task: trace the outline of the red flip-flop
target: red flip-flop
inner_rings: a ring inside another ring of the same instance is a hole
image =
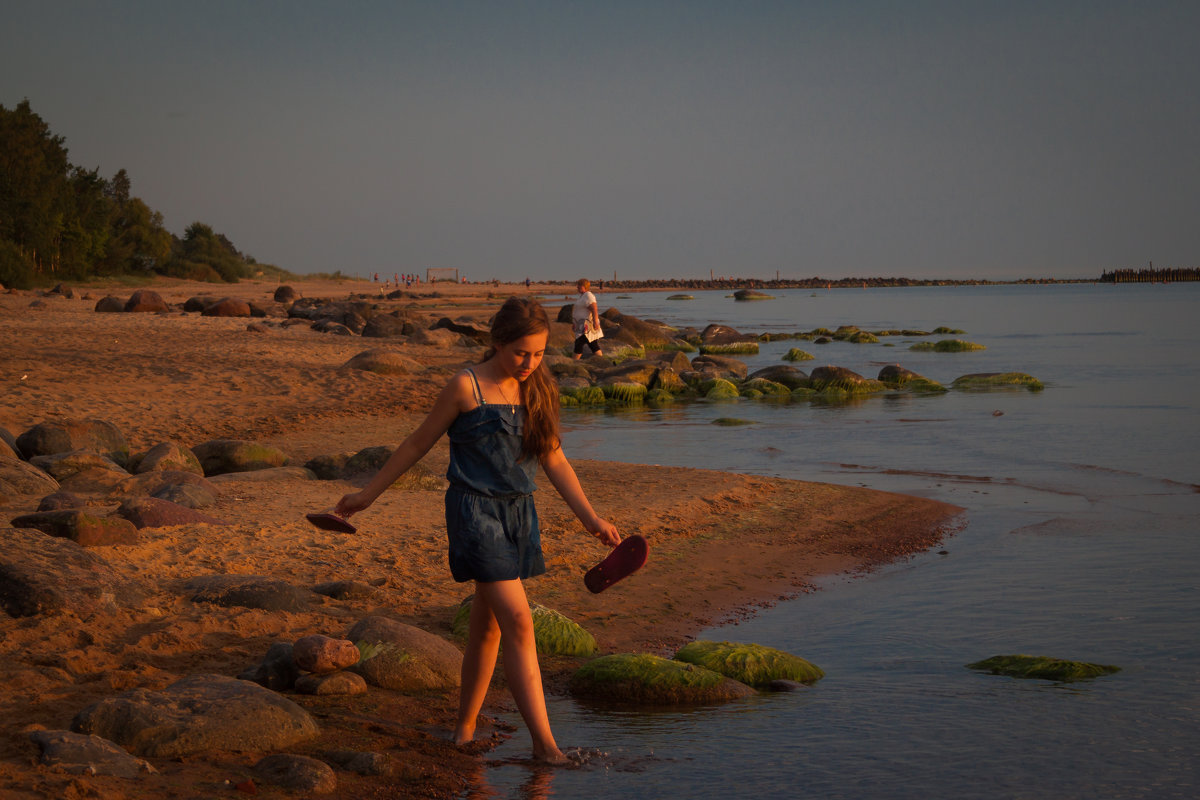
[[[320,529],[350,534],[356,533],[357,528],[345,519],[333,513],[308,513],[306,516],[307,521]]]
[[[640,535],[634,534],[623,539],[619,545],[613,549],[609,555],[586,573],[584,580],[586,587],[593,593],[598,593],[640,569],[647,562],[648,548],[646,540]]]

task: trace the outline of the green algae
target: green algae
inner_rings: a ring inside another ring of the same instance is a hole
[[[782,358],[782,360],[792,362],[810,360],[815,359],[815,356],[799,348],[790,348],[786,354]]]
[[[675,654],[674,659],[704,667],[751,686],[762,687],[776,680],[789,680],[812,684],[824,677],[824,673],[819,667],[800,657],[772,648],[750,643],[736,643],[699,640],[687,644]]]
[[[583,406],[590,405],[603,405],[605,402],[605,396],[604,392],[600,387],[594,386],[589,386],[575,390],[574,396],[579,405]]]
[[[641,405],[647,394],[647,387],[639,383],[624,381],[619,381],[601,386],[603,394],[609,402],[618,405]]]
[[[757,424],[756,422],[739,418],[727,417],[721,417],[713,420],[710,424],[722,426],[737,426]]]
[[[729,381],[722,379],[717,379],[712,382],[712,386],[704,393],[706,399],[713,400],[728,400],[737,399],[740,395],[737,387]]]
[[[698,666],[647,654],[616,654],[597,658],[583,665],[570,679],[571,692],[577,695],[616,703],[649,705],[711,704],[744,697],[755,692],[750,687],[711,670]]]
[[[1018,678],[1031,678],[1067,682],[1090,679],[1119,672],[1121,668],[1117,666],[1065,660],[1041,656],[1018,655],[999,655],[981,661],[966,665],[969,669],[985,671],[995,674]]]
[[[962,335],[966,332],[960,329],[951,328],[944,326],[939,326],[932,331],[933,334],[940,335]]]
[[[671,392],[661,388],[654,388],[649,391],[645,399],[645,403],[652,407],[659,407],[671,404],[675,402],[675,397]]]
[[[957,339],[944,339],[935,343],[923,342],[912,345],[909,349],[913,351],[934,352],[945,353],[978,351],[986,349],[984,345]]]
[[[701,344],[698,351],[702,354],[726,355],[757,354],[759,351],[759,342],[756,340],[750,340],[720,344]]]
[[[1006,373],[979,373],[960,376],[953,381],[951,385],[955,390],[970,391],[984,391],[996,389],[1024,388],[1030,391],[1042,391],[1045,387],[1041,381],[1026,373],[1014,372]]]
[[[740,388],[743,394],[748,396],[748,392],[758,392],[760,396],[764,395],[779,396],[784,396],[789,395],[791,390],[786,386],[780,383],[763,378],[753,378],[742,383]]]
[[[676,301],[693,300],[695,299],[693,295],[683,294],[677,294],[666,297],[666,299]]]
[[[856,331],[846,338],[846,341],[857,344],[872,343],[878,343],[879,341],[877,336],[867,331]]]

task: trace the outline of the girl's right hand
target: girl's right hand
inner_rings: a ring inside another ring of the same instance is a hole
[[[365,509],[373,502],[373,498],[364,496],[364,492],[360,491],[344,495],[338,502],[334,509],[333,513],[345,519],[358,512]]]

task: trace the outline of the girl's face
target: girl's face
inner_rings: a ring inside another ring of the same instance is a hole
[[[548,331],[542,331],[518,339],[498,347],[495,358],[503,371],[508,375],[520,381],[527,379],[543,360],[548,338]]]

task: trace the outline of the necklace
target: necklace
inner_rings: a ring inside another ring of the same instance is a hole
[[[510,400],[499,383],[500,382],[495,382],[495,384],[505,402],[509,404],[511,413],[515,415],[515,411],[516,403]],[[518,385],[518,398],[519,396],[519,383]]]

